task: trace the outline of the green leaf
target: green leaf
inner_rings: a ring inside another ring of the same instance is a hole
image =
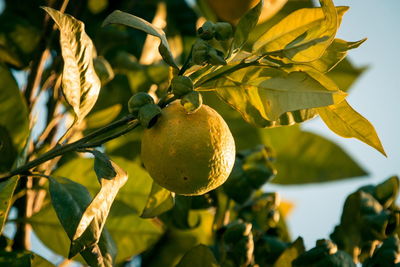
[[[104,229],[103,234],[107,231],[112,237],[118,249],[114,262],[118,264],[148,249],[154,245],[164,232],[163,226],[159,221],[146,219],[142,219],[135,215],[133,210],[123,202],[115,200],[106,222],[106,229]],[[41,211],[33,216],[30,221],[36,234],[45,245],[60,255],[68,255],[70,245],[70,241],[62,227],[51,205],[45,205]],[[83,260],[79,255],[72,259],[83,262]],[[99,245],[103,243],[101,241]]]
[[[283,19],[271,28],[254,43],[253,50],[260,54],[271,53],[286,57],[295,62],[310,62],[317,59],[322,56],[324,52],[332,42],[334,38],[342,16],[348,9],[348,7],[339,7],[335,8],[331,0],[320,0],[321,8],[307,8],[298,10],[292,13]]]
[[[302,237],[298,237],[289,247],[285,249],[275,262],[273,266],[276,267],[291,267],[292,265],[292,261],[298,257],[300,255],[305,252],[305,248]]]
[[[70,253],[70,257],[72,257],[81,251],[92,246],[93,245],[98,243],[110,209],[113,202],[119,190],[126,182],[128,178],[127,174],[116,164],[105,157],[105,155],[97,151],[93,153],[95,156],[95,170],[101,185],[101,189],[100,190],[86,209],[82,215],[73,237]]]
[[[300,131],[297,126],[278,128],[259,131],[263,134],[265,144],[269,145],[274,151],[276,155],[276,160],[275,165],[278,173],[271,183],[284,184],[296,184],[317,183],[363,176],[367,174],[344,150],[334,143],[322,137],[312,133]]]
[[[64,14],[58,11],[48,7],[42,7],[53,19],[60,30],[60,43],[64,65],[62,79],[62,90],[67,102],[71,105],[76,116],[76,122],[80,123],[85,116],[90,112],[96,101],[100,91],[101,83],[95,71],[93,64],[93,56],[94,47],[91,39],[86,33],[84,29],[84,23],[69,15]]]
[[[235,34],[234,32],[233,46],[233,50],[240,50],[247,40],[249,35],[252,30],[256,26],[260,16],[263,6],[263,0],[259,0],[258,4],[248,11],[245,15],[241,17],[236,27]]]
[[[141,214],[147,202],[148,196],[151,190],[153,180],[145,170],[136,162],[129,161],[120,157],[112,157],[113,161],[126,171],[131,179],[128,180],[125,186],[121,188],[115,199],[123,202],[128,206],[132,208],[136,214]],[[75,181],[83,185],[94,195],[99,191],[99,184],[95,174],[93,171],[93,160],[86,158],[76,158],[66,163],[56,170],[53,174],[57,176],[70,177]]]
[[[328,90],[324,85],[306,73],[301,71],[296,71],[289,73],[278,69],[270,68],[251,67],[237,71],[228,77],[220,78],[216,84],[214,89],[225,101],[229,103],[242,114],[250,115],[255,114],[252,119],[262,118],[266,120],[273,121],[278,120],[280,116],[286,112],[313,108],[314,107],[327,106],[342,101],[346,94],[337,89],[335,90]],[[255,124],[260,125],[266,124],[261,121],[255,121]]]
[[[116,10],[107,17],[103,22],[103,26],[110,24],[119,24],[131,27],[145,32],[156,37],[160,38],[161,41],[159,47],[159,51],[162,57],[166,63],[175,68],[179,68],[176,63],[171,52],[165,33],[160,29],[154,26],[150,23],[143,19],[133,15],[117,10]]]
[[[103,86],[113,79],[115,74],[110,64],[104,57],[100,56],[95,58],[94,59],[93,61],[95,70],[99,78],[100,78],[101,84]]]
[[[308,63],[308,65],[313,67],[321,72],[328,72],[334,68],[340,62],[346,57],[348,50],[354,49],[358,47],[368,39],[365,38],[358,41],[353,42],[349,42],[339,39],[334,39],[331,45],[327,48],[322,56],[317,60]],[[343,90],[340,86],[339,88]]]
[[[368,68],[366,67],[355,67],[346,57],[345,59],[338,63],[334,68],[334,69],[327,73],[327,76],[333,80],[338,87],[339,88],[343,91],[347,92],[360,75]]]
[[[206,246],[202,244],[201,244],[194,247],[187,252],[185,254],[180,261],[176,267],[216,267],[220,266],[214,256],[211,250]]]
[[[174,205],[174,193],[173,193],[153,182],[152,185],[151,191],[148,197],[148,199],[145,207],[140,217],[145,218],[150,218],[155,217],[171,209]]]
[[[19,179],[19,176],[14,176],[9,179],[5,181],[1,181],[0,184],[0,233],[2,233],[5,224],[8,216],[8,213],[12,203],[12,198]]]
[[[50,184],[49,188],[52,204],[63,227],[71,241],[73,241],[81,219],[83,217],[86,207],[90,207],[91,198],[89,192],[81,185],[65,178],[49,178]],[[111,265],[116,253],[112,239],[98,227],[92,220],[85,234],[85,238],[91,239],[93,235],[98,237],[101,233],[102,237],[98,243],[94,243],[80,251],[81,255],[84,257],[88,264],[95,266],[107,266]],[[73,243],[71,243],[70,255],[72,258],[71,250],[73,253]]]
[[[99,128],[108,124],[112,122],[120,113],[122,108],[122,104],[115,104],[101,110],[92,113],[86,117],[86,123],[87,129]]]
[[[112,162],[111,161],[107,155],[96,150],[91,151],[95,158],[94,161],[94,170],[100,183],[102,178],[112,180],[117,174]]]
[[[18,154],[24,149],[29,133],[29,128],[28,109],[15,80],[8,68],[4,65],[0,64],[0,123],[0,173],[11,169]]]
[[[201,210],[193,211],[190,212],[190,220],[200,221],[200,224],[196,228],[188,229],[178,229],[174,227],[170,227],[167,235],[158,242],[156,246],[142,257],[142,265],[145,266],[159,267],[172,266],[176,266],[183,255],[191,248],[199,244],[211,245],[213,241],[212,242],[213,231],[212,227],[214,218],[214,214],[207,210]]]
[[[33,258],[34,257],[32,253],[26,251],[20,252],[13,252],[15,251],[9,252],[5,251],[1,251],[0,254],[0,266],[24,267],[28,267],[32,266],[31,262]]]
[[[41,33],[41,29],[37,28],[23,12],[18,12],[12,4],[6,4],[7,8],[0,14],[0,62],[10,64],[19,69],[27,67],[33,58],[40,42]],[[22,5],[29,10],[29,7],[26,7],[26,1]],[[35,6],[35,10],[37,7],[37,2]],[[37,12],[29,12],[31,14]],[[34,4],[30,6],[33,7]]]
[[[346,101],[339,102],[341,103],[318,109],[318,112],[325,124],[334,132],[340,136],[347,138],[356,138],[377,150],[385,156],[387,156],[382,145],[380,140],[372,124],[360,114],[353,109]]]
[[[123,202],[116,200],[114,203],[107,220],[106,226],[118,246],[118,253],[116,257],[116,263],[120,263],[149,249],[161,238],[165,230],[163,225],[159,220],[145,219],[140,218],[138,215],[134,214],[134,211]]]

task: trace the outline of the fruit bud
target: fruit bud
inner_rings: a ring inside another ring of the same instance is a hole
[[[219,22],[214,25],[215,32],[214,37],[218,40],[220,41],[227,40],[233,36],[233,30],[232,25],[226,22]]]
[[[194,64],[199,65],[203,65],[206,63],[207,63],[208,56],[208,52],[210,48],[210,45],[205,41],[201,39],[197,39],[192,49],[192,60]]]
[[[201,106],[203,101],[202,102],[202,97],[200,93],[196,91],[192,91],[183,96],[181,100],[181,104],[185,109],[187,112],[188,113],[193,113],[197,111]]]
[[[208,59],[208,63],[212,64],[213,65],[225,65],[227,64],[225,60],[222,52],[217,50],[213,48],[209,50],[208,54],[209,58]]]
[[[210,22],[211,21],[207,21],[198,29],[197,33],[200,38],[204,40],[209,40],[213,38],[215,33],[214,27],[214,23]]]
[[[225,243],[235,243],[237,242],[244,237],[249,236],[251,232],[252,227],[252,223],[235,222],[231,224],[230,224],[225,232],[224,231],[223,238]]]
[[[152,103],[142,106],[139,110],[139,121],[142,126],[146,128],[151,128],[156,122],[158,118],[161,114],[161,108],[157,105]]]
[[[177,97],[181,97],[193,91],[193,83],[189,77],[185,76],[175,76],[172,80],[171,82],[171,86],[173,94]]]
[[[137,93],[130,98],[128,102],[128,109],[130,113],[136,116],[137,116],[140,108],[145,105],[150,104],[154,104],[154,99],[148,94],[144,92],[140,92],[138,93]]]

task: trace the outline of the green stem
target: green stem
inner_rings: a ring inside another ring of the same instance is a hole
[[[214,80],[219,78],[224,75],[229,74],[237,70],[250,66],[259,64],[258,61],[253,61],[251,62],[243,62],[239,64],[225,70],[218,72],[218,70],[217,70],[209,75],[207,75],[203,77],[196,83],[195,84],[195,88],[199,87],[206,83]]]
[[[133,121],[132,124],[127,127],[127,128],[106,137],[100,140],[90,143],[84,144],[79,147],[80,149],[84,149],[97,147],[109,141],[119,137],[129,132],[139,126],[139,122],[136,120],[137,121]]]
[[[59,145],[50,150],[34,160],[28,162],[22,166],[15,169],[4,175],[0,177],[0,180],[3,179],[9,178],[15,175],[27,173],[31,169],[49,160],[62,155],[68,152],[76,150],[83,147],[87,143],[93,139],[98,137],[108,132],[126,124],[134,120],[134,116],[130,114],[110,124],[93,132],[86,136],[72,143],[63,145]]]

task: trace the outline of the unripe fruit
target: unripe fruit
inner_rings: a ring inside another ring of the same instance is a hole
[[[214,27],[215,31],[214,38],[220,41],[227,40],[233,36],[233,29],[230,23],[224,22],[217,22]]]
[[[184,107],[188,114],[196,112],[199,108],[201,108],[203,101],[202,102],[202,97],[200,93],[196,91],[193,91],[186,94],[186,95],[182,97],[181,101],[181,105]]]
[[[135,115],[136,116],[138,115],[139,109],[143,106],[147,104],[154,104],[154,99],[148,94],[144,92],[141,92],[137,93],[130,98],[128,102],[128,109],[130,113]]]
[[[142,106],[139,110],[139,121],[141,125],[145,128],[151,128],[156,122],[158,118],[161,114],[161,109],[158,105],[154,104],[149,104]]]
[[[208,63],[212,64],[213,65],[225,65],[227,64],[224,58],[224,56],[222,52],[217,50],[213,48],[211,48],[208,53]]]
[[[198,30],[197,33],[200,38],[204,40],[211,40],[214,36],[215,32],[214,25],[215,24],[210,21],[206,21]]]
[[[175,96],[180,98],[181,97],[193,91],[193,83],[191,79],[189,77],[185,76],[176,76],[172,79],[171,84],[172,91]]]

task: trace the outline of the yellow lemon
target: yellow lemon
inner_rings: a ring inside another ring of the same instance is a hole
[[[214,110],[208,106],[204,105],[194,113],[188,114],[178,101],[175,101],[162,110],[162,114],[155,125],[152,128],[144,130],[141,148],[141,157],[144,165],[156,183],[173,192],[184,195],[201,195],[219,186],[225,182],[231,172],[235,159],[235,146],[233,137],[227,125],[221,116]]]

